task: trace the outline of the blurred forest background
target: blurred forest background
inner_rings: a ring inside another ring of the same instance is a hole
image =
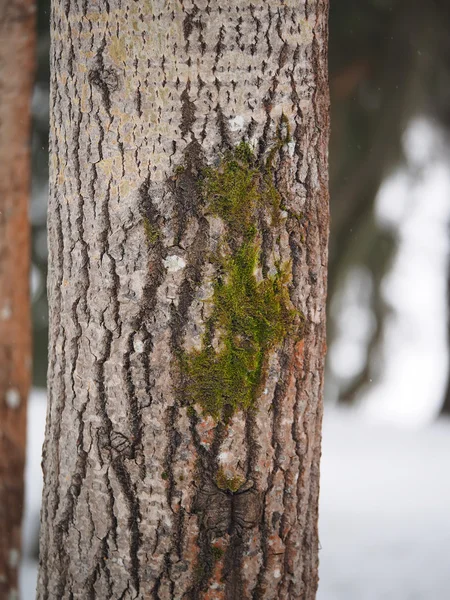
[[[450,219],[450,0],[331,0],[329,57],[332,131],[330,149],[331,224],[329,275],[328,350],[320,509],[320,583],[318,600],[412,600],[443,600],[449,598],[450,576],[448,549],[450,541],[448,460],[450,445],[450,387],[449,383]],[[27,488],[21,582],[23,599],[34,598],[37,564],[37,532],[41,490],[40,455],[45,417],[48,316],[46,294],[47,251],[46,220],[48,165],[49,0],[37,0],[38,16],[37,74],[33,98],[32,167],[32,302],[34,337],[34,388],[29,405]]]
[[[329,53],[332,133],[330,149],[331,221],[329,289],[327,401],[352,403],[378,416],[414,424],[429,422],[443,410],[450,411],[450,387],[448,383],[448,306],[449,302],[448,229],[450,214],[450,190],[447,140],[450,124],[450,2],[446,0],[331,0]],[[49,0],[38,0],[38,67],[33,103],[33,174],[31,216],[33,232],[32,278],[34,338],[34,385],[45,386],[47,347],[46,271],[47,267],[46,220],[48,162]]]

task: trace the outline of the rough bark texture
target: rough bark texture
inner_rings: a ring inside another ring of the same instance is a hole
[[[29,238],[28,207],[30,180],[29,142],[30,124],[30,105],[34,68],[34,0],[0,0],[0,598],[18,598],[17,579],[20,553],[21,524],[23,501],[23,476],[26,436],[26,403],[30,384],[31,334],[29,299]]]
[[[318,580],[318,506],[328,222],[327,163],[328,121],[327,63],[327,1],[156,0],[54,1],[52,13],[51,90],[51,185],[49,215],[50,364],[38,598],[271,599],[314,599]],[[265,357],[264,380],[252,407],[214,419],[205,407],[191,405],[183,387],[183,356],[192,356],[203,344],[218,272],[216,257],[225,246],[225,223],[210,209],[199,182],[206,164],[222,170],[221,156],[247,139],[283,201],[277,220],[261,206],[252,231],[261,253],[256,279],[267,282],[281,263],[289,272],[285,280],[292,305],[305,319],[302,338],[292,332]]]

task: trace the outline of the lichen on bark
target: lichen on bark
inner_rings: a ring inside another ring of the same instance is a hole
[[[201,180],[201,189],[206,211],[222,220],[225,226],[225,233],[217,253],[211,259],[216,268],[217,274],[212,301],[213,307],[205,327],[201,348],[183,354],[181,364],[186,380],[186,395],[189,403],[201,405],[203,412],[218,420],[229,419],[236,410],[254,408],[264,380],[270,350],[280,344],[286,335],[299,328],[302,318],[289,299],[288,286],[290,275],[289,264],[278,264],[274,273],[262,275],[260,262],[261,236],[258,230],[258,212],[270,210],[272,222],[279,223],[281,196],[274,184],[271,165],[274,157],[274,151],[269,152],[269,159],[263,164],[259,164],[249,144],[242,142],[223,156],[218,165],[205,168]],[[275,147],[275,152],[282,146],[284,141],[280,138]]]

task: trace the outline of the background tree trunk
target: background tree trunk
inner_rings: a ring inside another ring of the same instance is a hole
[[[269,2],[156,0],[151,2],[124,0],[69,2],[54,0],[52,11],[51,135],[49,229],[50,362],[38,598],[48,598],[228,598],[314,598],[317,586],[318,546],[317,522],[322,405],[328,217],[327,166],[328,118],[326,0]],[[216,371],[230,348],[254,366],[252,385],[237,360],[236,376]],[[235,321],[261,328],[247,337],[236,335]]]
[[[442,403],[441,413],[446,414],[450,414],[450,363],[448,369],[447,379],[447,383],[444,395],[443,404]],[[450,271],[447,276],[447,338],[450,344]]]
[[[30,183],[30,106],[34,69],[34,0],[0,0],[0,598],[16,598],[18,593],[18,567],[20,555],[23,496],[23,476],[26,436],[26,405],[30,382],[31,350],[31,331],[29,297],[29,237],[28,206]]]

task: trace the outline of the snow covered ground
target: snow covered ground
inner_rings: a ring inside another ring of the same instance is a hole
[[[331,409],[326,412],[324,425],[320,517],[320,583],[318,600],[449,600],[450,594],[450,420],[442,420],[422,430],[407,430],[368,422],[360,413]],[[45,393],[34,390],[30,402],[26,510],[24,528],[25,556],[21,576],[22,600],[33,600],[37,568],[36,560],[31,558],[35,552],[41,485],[40,459],[45,417]]]
[[[413,430],[368,422],[357,413],[329,410],[324,423],[320,513],[320,582],[318,600],[449,600],[450,594],[450,420],[442,420],[423,429]]]

